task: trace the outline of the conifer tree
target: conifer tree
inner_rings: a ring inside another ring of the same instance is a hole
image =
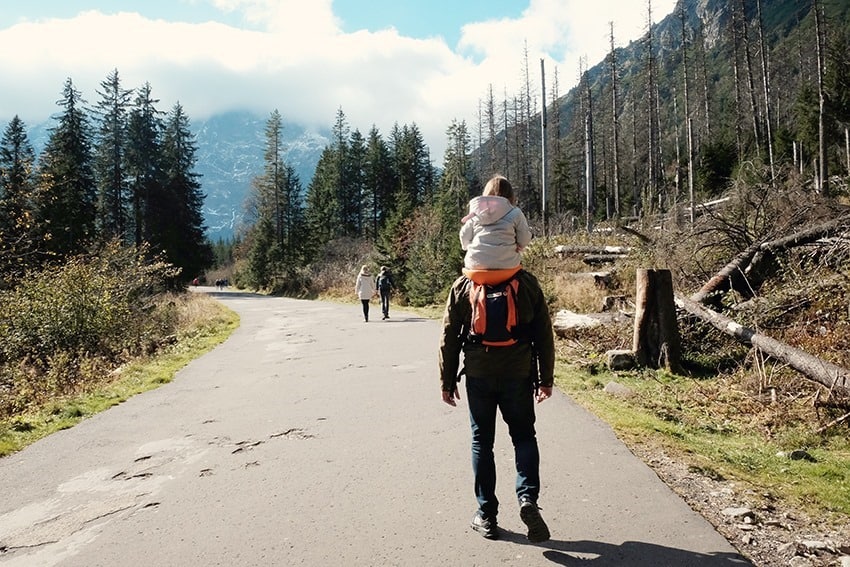
[[[314,175],[307,189],[306,202],[306,221],[309,238],[309,247],[311,254],[316,254],[330,241],[339,235],[339,205],[336,184],[338,177],[338,170],[336,164],[336,151],[330,147],[326,147],[318,160]]]
[[[182,279],[189,281],[201,274],[202,270],[210,266],[212,262],[212,249],[206,240],[203,213],[204,195],[201,190],[200,175],[195,172],[197,145],[191,131],[189,119],[178,101],[174,106],[166,119],[162,145],[162,160],[164,184],[163,202],[151,203],[151,207],[159,210],[170,221],[160,225],[159,240],[163,247],[166,259],[182,269]]]
[[[95,235],[95,210],[96,188],[93,164],[91,127],[84,109],[84,101],[69,77],[65,83],[62,97],[58,103],[63,109],[57,119],[57,124],[50,131],[50,136],[39,161],[38,176],[38,187],[36,200],[37,222],[42,233],[46,250],[57,257],[62,258],[82,252]]]
[[[137,92],[129,116],[127,136],[126,161],[126,173],[130,180],[132,222],[135,246],[141,246],[144,241],[150,243],[155,251],[159,251],[161,247],[159,241],[160,224],[167,222],[167,217],[156,217],[157,212],[162,210],[162,169],[160,161],[160,148],[163,125],[160,112],[154,106],[159,101],[151,98],[151,86],[146,82]]]
[[[7,126],[0,141],[0,271],[4,276],[0,283],[2,287],[21,275],[33,261],[32,256],[36,249],[36,244],[33,234],[33,217],[30,196],[33,190],[34,181],[35,153],[26,133],[26,125],[16,114]]]
[[[251,206],[255,221],[251,234],[252,239],[248,254],[249,278],[252,285],[269,288],[277,285],[276,279],[284,282],[304,260],[304,223],[300,181],[294,169],[283,162],[282,117],[276,109],[270,116],[265,128],[266,142],[263,174],[254,179],[252,185]]]
[[[346,220],[345,224],[349,227],[349,233],[353,236],[363,237],[367,235],[368,224],[367,220],[374,196],[368,189],[365,184],[366,150],[366,142],[359,130],[355,129],[350,135],[344,168],[345,185],[348,191],[343,200],[343,209]]]
[[[410,227],[412,234],[407,263],[408,273],[405,281],[408,299],[415,304],[424,304],[436,302],[451,283],[460,273],[462,253],[458,236],[459,222],[476,185],[472,164],[470,135],[465,122],[453,122],[447,131],[448,141],[438,198],[419,208]]]
[[[127,241],[129,187],[125,167],[127,119],[132,91],[121,87],[118,70],[114,69],[100,85],[102,90],[98,91],[100,98],[95,109],[97,124],[97,132],[95,138],[95,171],[97,179],[97,222],[101,238],[107,240],[118,238],[122,241]]]
[[[393,207],[392,195],[396,182],[392,171],[388,146],[381,136],[377,128],[373,126],[370,131],[367,139],[363,183],[367,191],[371,196],[371,209],[368,213],[369,231],[370,235],[378,235],[381,229],[385,225]]]

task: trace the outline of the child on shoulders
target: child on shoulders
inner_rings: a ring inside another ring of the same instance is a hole
[[[510,183],[504,176],[496,175],[487,182],[481,196],[473,198],[469,203],[469,213],[462,220],[463,224],[459,234],[461,245],[465,253],[463,274],[477,283],[495,284],[509,279],[521,269],[521,252],[528,244],[532,237],[527,220],[521,209],[516,206],[516,198]]]

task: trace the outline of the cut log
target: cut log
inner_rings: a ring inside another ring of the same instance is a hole
[[[670,270],[638,269],[636,273],[636,291],[633,340],[633,349],[637,362],[641,365],[654,368],[663,367],[677,373],[680,369],[680,339],[672,286],[672,276]]]
[[[613,263],[620,259],[627,258],[629,254],[587,254],[583,256],[582,260],[585,264],[592,265],[608,264]]]
[[[559,245],[554,248],[555,253],[562,257],[569,255],[592,254],[627,254],[630,252],[630,248],[625,246],[587,246],[577,245],[571,246],[563,245]]]
[[[748,328],[721,314],[706,308],[694,300],[675,294],[675,301],[677,306],[745,344],[756,347],[771,356],[795,369],[809,379],[822,385],[831,391],[845,396],[850,395],[850,370],[841,367]]]
[[[625,225],[622,225],[617,227],[619,231],[620,231],[635,237],[643,244],[652,244],[654,240],[650,238],[637,230]]]

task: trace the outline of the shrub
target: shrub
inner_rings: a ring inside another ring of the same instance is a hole
[[[108,246],[98,254],[73,258],[63,264],[28,273],[13,290],[0,291],[0,403],[0,413],[38,401],[45,393],[74,391],[80,382],[131,356],[150,352],[175,325],[175,316],[166,307],[156,307],[153,298],[167,287],[177,273],[176,269],[165,263],[147,258],[146,250],[126,249],[116,244]]]

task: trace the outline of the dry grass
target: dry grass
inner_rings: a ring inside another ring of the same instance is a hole
[[[150,356],[141,356],[127,361],[119,367],[111,366],[96,358],[85,359],[56,366],[56,372],[67,373],[72,370],[80,373],[74,388],[54,389],[42,379],[30,385],[39,390],[32,395],[34,402],[20,412],[0,418],[0,456],[14,452],[43,437],[58,430],[67,428],[82,420],[141,392],[155,388],[170,381],[178,370],[194,359],[223,342],[238,325],[239,320],[237,315],[205,294],[188,293],[162,296],[156,300],[157,308],[171,310],[176,324],[171,339],[160,341],[158,350]]]
[[[702,322],[683,314],[679,321],[684,369],[680,376],[649,369],[613,373],[606,368],[604,352],[631,346],[631,324],[584,329],[558,341],[558,385],[609,423],[628,442],[652,441],[673,450],[685,462],[708,463],[728,479],[738,479],[812,513],[833,511],[845,519],[850,515],[850,501],[846,492],[850,454],[848,435],[850,403],[782,363]],[[652,244],[643,245],[624,235],[618,243],[609,236],[604,243],[632,246],[630,257],[604,268],[616,274],[609,290],[597,289],[578,274],[590,270],[575,259],[537,253],[532,267],[553,298],[552,310],[567,309],[584,313],[598,313],[600,297],[609,293],[634,297],[634,272],[639,268],[669,268],[674,276],[674,290],[685,295],[695,292],[736,254],[755,241],[771,240],[846,213],[828,210],[812,195],[748,192],[740,188],[739,200],[726,217],[718,213],[680,231],[644,229]],[[746,293],[728,292],[719,307],[734,321],[848,369],[850,362],[850,241],[838,235],[817,243],[780,252],[759,279],[747,278],[752,287]],[[634,390],[635,396],[625,401],[603,393],[604,385],[614,380]],[[806,450],[817,462],[798,463],[781,456],[795,450]],[[559,238],[558,244],[584,245],[589,239],[581,235],[571,243]]]

